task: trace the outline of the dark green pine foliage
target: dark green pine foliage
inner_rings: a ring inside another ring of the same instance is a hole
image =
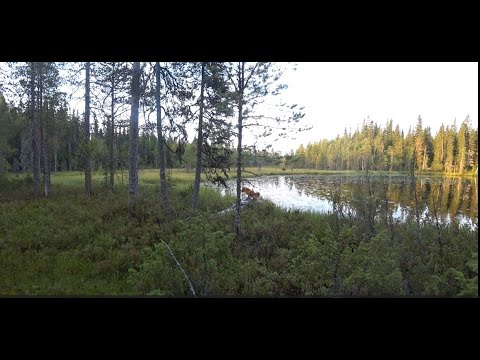
[[[364,121],[362,128],[355,131],[351,137],[346,133],[331,140],[321,140],[317,142],[302,145],[296,150],[297,163],[309,168],[328,170],[369,170],[421,172],[436,171],[451,173],[474,173],[478,166],[478,129],[473,128],[468,117],[457,131],[456,122],[449,126],[441,126],[435,135],[429,126],[424,127],[420,116],[416,128],[408,130],[406,134],[396,124],[395,131],[391,131],[393,124],[389,120],[383,129],[371,121]]]

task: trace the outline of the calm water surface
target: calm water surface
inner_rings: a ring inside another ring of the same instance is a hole
[[[287,209],[327,213],[333,210],[333,196],[337,196],[348,211],[355,212],[355,204],[371,195],[388,202],[389,213],[397,220],[404,221],[409,216],[413,216],[416,202],[421,219],[432,218],[436,215],[440,222],[466,224],[474,227],[478,227],[478,189],[477,178],[418,178],[415,185],[411,184],[410,177],[402,175],[374,176],[370,178],[370,182],[363,176],[331,175],[290,175],[276,176],[264,176],[252,179],[245,179],[243,185],[259,192],[263,198],[268,199],[280,207]],[[227,182],[229,189],[219,189],[224,194],[228,193],[234,195],[236,184],[234,180]],[[417,201],[415,201],[415,191],[417,196]]]

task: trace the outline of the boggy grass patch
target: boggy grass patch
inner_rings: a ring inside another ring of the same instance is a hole
[[[220,211],[232,205],[233,198],[224,197],[209,189],[200,190],[199,211],[191,211],[191,183],[169,187],[170,200],[175,214],[166,214],[162,208],[158,185],[142,187],[134,206],[129,206],[129,196],[126,187],[117,187],[113,195],[103,188],[96,188],[93,197],[85,198],[81,181],[79,185],[53,184],[50,198],[34,200],[18,190],[0,191],[3,197],[0,203],[0,295],[146,295],[191,296],[187,281],[162,241],[167,243],[188,275],[199,296],[234,295],[277,296],[281,295],[364,296],[391,296],[404,295],[427,296],[478,296],[478,230],[452,226],[438,228],[432,223],[393,223],[391,228],[377,220],[368,234],[365,218],[343,218],[337,214],[315,214],[282,210],[267,201],[242,209],[241,239],[234,239],[234,211],[218,215]],[[30,186],[29,180],[19,180],[19,188]]]

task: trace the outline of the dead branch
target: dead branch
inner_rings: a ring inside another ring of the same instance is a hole
[[[245,200],[241,200],[241,208],[242,208],[249,205],[259,204],[263,202],[263,200],[261,199],[257,200],[243,199]],[[234,210],[235,210],[236,204],[234,204],[228,208],[221,211],[217,213],[212,215],[211,217],[214,218],[218,216]]]
[[[162,241],[162,242],[167,248],[171,256],[172,256],[176,263],[183,273],[189,285],[190,290],[193,295],[194,296],[196,297],[197,295],[191,282],[185,271],[180,264],[174,255],[171,249],[167,243],[163,240]]]
[[[242,173],[248,173],[254,175],[256,177],[260,177],[260,175],[254,173],[246,170],[242,170]]]

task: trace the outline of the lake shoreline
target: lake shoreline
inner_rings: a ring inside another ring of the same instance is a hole
[[[365,171],[350,171],[318,170],[313,170],[305,171],[302,169],[285,170],[268,168],[257,170],[259,169],[251,170],[247,168],[246,173],[242,173],[242,177],[247,178],[268,175],[335,175],[358,176],[366,176],[367,174]],[[415,177],[421,178],[422,177],[464,177],[471,178],[478,177],[478,175],[472,174],[438,173],[440,172],[422,172],[418,173],[415,173]],[[411,176],[410,172],[394,171],[390,172],[386,171],[369,171],[368,175],[373,176],[388,176],[394,175]],[[236,174],[232,174],[232,178],[236,178]]]
[[[336,175],[359,176],[364,176],[368,174],[364,171],[348,170],[323,170],[313,169],[287,168],[284,170],[274,167],[264,167],[260,168],[256,167],[245,167],[242,171],[242,178],[249,178],[267,175]],[[462,174],[454,173],[432,172],[428,171],[426,172],[415,172],[415,177],[449,177],[472,178],[478,177],[478,174],[468,173]],[[385,171],[375,170],[367,172],[371,176],[401,175],[408,176],[412,176],[408,171]],[[195,173],[182,168],[176,168],[167,170],[177,174],[182,174],[187,176],[191,175],[193,179]],[[233,169],[227,172],[229,179],[236,179],[236,170]],[[154,172],[158,174],[159,169],[152,169],[141,169],[140,171],[144,173]]]
[[[242,178],[251,178],[272,175],[325,175],[366,176],[367,174],[365,171],[344,170],[337,170],[295,169],[290,169],[282,170],[281,168],[267,167],[258,168],[246,167],[242,172]],[[478,174],[467,173],[463,174],[435,172],[416,172],[414,177],[419,178],[431,177],[442,178],[464,178],[473,179],[478,178]],[[182,180],[193,180],[196,172],[187,170],[183,168],[173,168],[166,171],[181,176]],[[383,171],[376,170],[367,172],[372,177],[381,176],[390,176],[394,175],[411,176],[410,172],[400,171]],[[53,180],[57,177],[84,175],[84,173],[80,171],[63,171],[50,174]],[[151,173],[158,177],[159,169],[153,168],[139,168],[139,176],[146,175],[148,178]],[[28,173],[10,173],[3,174],[16,178],[22,178],[32,174]],[[92,175],[101,178],[106,174],[104,170],[92,171]],[[123,177],[124,181],[128,181],[128,171],[124,170],[123,174],[117,172],[116,177]],[[236,170],[227,171],[228,179],[236,179]],[[202,178],[205,182],[205,173],[202,173]]]
[[[388,216],[403,221],[417,213],[421,222],[430,216],[437,216],[439,221],[448,223],[452,221],[475,226],[478,222],[477,204],[478,194],[475,183],[471,178],[421,176],[416,179],[414,188],[409,175],[399,173],[383,174],[378,173],[367,179],[364,175],[356,173],[347,174],[338,173],[325,175],[317,174],[294,174],[264,175],[256,177],[244,178],[242,186],[246,186],[259,193],[262,198],[272,201],[276,205],[286,210],[312,211],[322,213],[331,213],[334,209],[334,203],[338,203],[352,214],[357,212],[352,205],[363,207],[361,198],[374,199],[371,206],[380,207],[388,201]],[[223,195],[236,196],[236,179],[230,179],[226,181],[227,188],[206,184],[207,187],[217,189]]]

